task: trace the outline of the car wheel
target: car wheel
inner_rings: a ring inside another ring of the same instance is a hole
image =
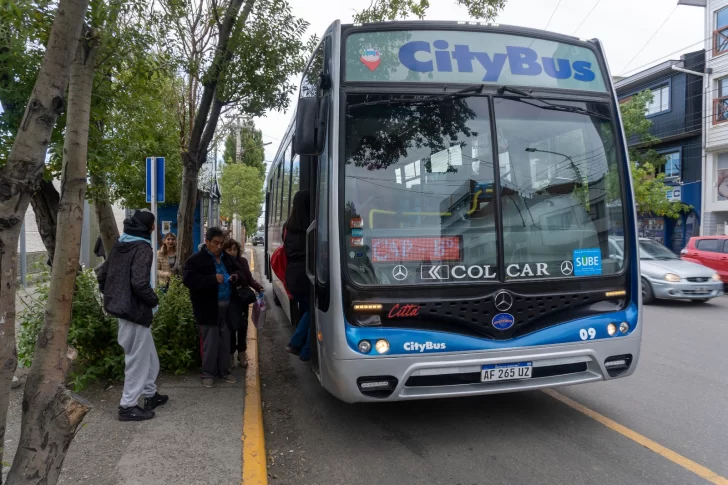
[[[645,305],[653,303],[655,299],[653,291],[650,284],[646,279],[642,278],[642,301]]]
[[[709,299],[693,299],[692,301],[695,303],[705,303],[709,301]]]

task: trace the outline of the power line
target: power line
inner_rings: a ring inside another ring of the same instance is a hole
[[[552,13],[546,25],[546,27],[544,27],[544,30],[547,30],[555,14],[559,7],[560,6],[561,0],[558,0],[557,4]]]
[[[597,0],[595,4],[584,19],[583,19],[579,25],[574,31],[571,35],[575,35],[585,22],[590,16],[599,4],[601,0]]]
[[[623,71],[634,61],[654,38],[657,34],[667,22],[677,9],[678,7],[677,5],[653,34],[642,47],[637,53],[623,69]]]

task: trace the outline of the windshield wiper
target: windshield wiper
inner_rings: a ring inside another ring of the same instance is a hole
[[[484,86],[483,84],[479,84],[470,86],[454,92],[415,98],[408,98],[402,97],[376,100],[374,101],[369,101],[348,105],[348,109],[358,108],[359,107],[386,104],[415,104],[428,103],[434,101],[444,101],[461,97],[465,97],[482,93]]]
[[[554,103],[521,90],[504,85],[500,87],[497,91],[500,96],[507,92],[515,94],[519,96],[538,101],[544,105],[527,102],[520,98],[510,98],[542,109],[575,113],[592,116],[611,121],[610,118],[602,114],[576,106],[566,105]]]

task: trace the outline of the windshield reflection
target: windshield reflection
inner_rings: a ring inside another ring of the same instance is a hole
[[[652,240],[639,240],[640,259],[645,260],[671,260],[680,259],[677,255],[662,245]]]

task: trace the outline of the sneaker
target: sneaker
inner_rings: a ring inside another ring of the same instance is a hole
[[[154,411],[148,409],[144,409],[138,406],[129,407],[127,408],[119,406],[118,417],[119,421],[142,421],[152,419],[155,415]]]
[[[247,368],[248,364],[245,352],[238,352],[238,365],[242,368]]]
[[[144,399],[144,410],[152,410],[168,402],[169,398],[167,395],[162,395],[157,392],[154,396]]]
[[[221,377],[222,380],[228,383],[234,384],[238,382],[237,378],[231,374],[228,374]]]
[[[210,388],[212,388],[214,384],[214,382],[212,378],[202,378],[202,383],[203,387]]]

